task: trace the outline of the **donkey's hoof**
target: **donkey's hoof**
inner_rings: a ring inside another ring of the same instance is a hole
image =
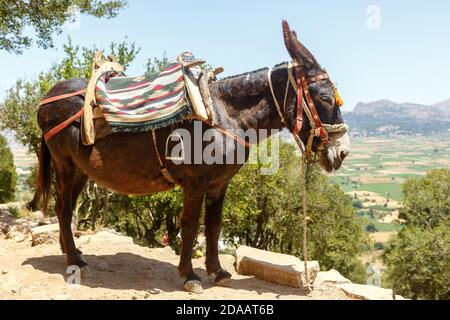
[[[84,279],[88,279],[93,278],[93,274],[89,266],[88,265],[81,267],[81,277]]]
[[[224,270],[220,270],[219,272],[215,273],[216,277],[214,281],[216,285],[224,287],[229,287],[231,284],[231,279],[232,275],[228,272]]]
[[[199,294],[203,293],[203,288],[200,281],[196,280],[189,280],[185,282],[183,288],[188,292]]]

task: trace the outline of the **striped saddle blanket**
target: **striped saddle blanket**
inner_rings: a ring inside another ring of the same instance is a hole
[[[101,108],[103,115],[110,125],[112,132],[141,132],[161,128],[182,120],[192,113],[186,94],[183,65],[178,62],[173,62],[168,64],[164,70],[158,74],[148,75],[140,77],[128,77],[124,76],[108,77],[107,73],[101,76],[96,85],[95,94],[97,105]]]

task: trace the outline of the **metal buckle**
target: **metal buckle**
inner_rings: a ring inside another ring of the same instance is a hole
[[[170,134],[166,140],[165,154],[165,158],[168,160],[180,162],[184,162],[185,158],[184,145],[182,136],[176,131]],[[171,155],[170,157],[168,145],[169,147],[169,141],[173,142],[178,141],[180,142],[182,147],[181,150],[181,156],[177,157],[172,157]]]

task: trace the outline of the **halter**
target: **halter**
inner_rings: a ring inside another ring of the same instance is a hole
[[[283,110],[285,110],[289,88],[289,83],[297,94],[297,113],[296,124],[293,130],[293,134],[302,151],[306,156],[307,161],[312,162],[312,144],[314,136],[319,138],[327,148],[330,144],[328,134],[329,133],[347,132],[348,128],[346,124],[325,124],[321,121],[310,93],[309,86],[314,82],[330,79],[326,72],[316,75],[312,77],[306,78],[300,65],[296,63],[287,65],[288,74],[288,78],[284,97]],[[305,111],[311,126],[311,131],[306,148],[299,136],[301,130],[303,126],[303,111]],[[282,123],[286,128],[287,126],[283,113],[275,94],[271,77],[273,69],[269,69],[268,73],[269,85],[274,102]],[[343,102],[334,84],[333,87],[337,105],[341,107]]]

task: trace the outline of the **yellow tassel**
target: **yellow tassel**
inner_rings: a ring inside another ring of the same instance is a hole
[[[337,89],[335,87],[334,91],[336,104],[338,107],[342,107],[344,104],[344,102]]]

